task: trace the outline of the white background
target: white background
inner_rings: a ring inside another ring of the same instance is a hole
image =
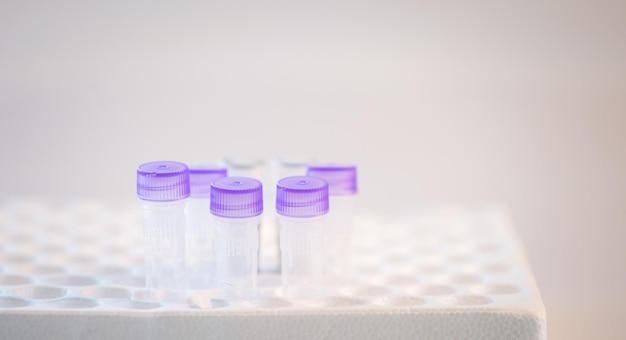
[[[622,1],[328,1],[201,1],[168,3],[163,1],[5,1],[0,2],[0,192],[5,196],[69,196],[133,198],[136,165],[149,160],[170,159],[191,163],[210,163],[224,155],[272,157],[310,155],[324,160],[354,162],[360,166],[361,209],[384,212],[406,211],[423,204],[505,204],[513,210],[547,308],[550,339],[626,338],[622,307],[626,305],[626,75],[626,4]]]

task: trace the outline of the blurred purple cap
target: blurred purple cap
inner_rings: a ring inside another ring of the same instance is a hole
[[[210,209],[212,214],[217,216],[231,218],[242,218],[251,217],[259,215],[263,212],[263,199],[262,186],[261,182],[255,179],[246,177],[225,177],[214,181],[211,185],[211,200]]]
[[[140,199],[151,201],[174,201],[186,198],[190,196],[189,173],[188,166],[180,162],[166,161],[159,161],[155,162],[151,162],[140,165],[137,170],[137,194]]]
[[[355,195],[357,192],[357,170],[356,166],[350,165],[312,165],[308,167],[307,174],[308,176],[322,178],[329,184],[329,193],[331,196],[340,195]]]
[[[304,176],[295,176],[282,179],[277,183],[276,206],[277,214],[293,217],[313,217],[325,214],[329,211],[328,185],[323,179]]]
[[[223,167],[194,167],[189,169],[190,184],[191,196],[201,198],[210,198],[211,190],[211,183],[216,180],[227,176],[227,169]]]

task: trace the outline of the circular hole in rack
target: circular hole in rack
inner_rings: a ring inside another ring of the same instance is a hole
[[[493,285],[488,285],[475,287],[472,291],[480,294],[495,295],[510,295],[519,293],[522,290],[518,286],[506,284],[491,284]]]
[[[421,285],[411,289],[411,291],[413,294],[425,296],[437,296],[454,294],[457,290],[452,286],[433,284],[427,285]]]
[[[493,301],[492,299],[486,296],[480,295],[456,295],[440,299],[441,303],[449,305],[464,306],[478,306],[491,304]]]
[[[8,264],[18,264],[31,263],[35,261],[35,258],[31,256],[20,254],[13,254],[9,255],[4,255],[2,261]]]
[[[71,298],[66,298],[50,302],[48,305],[58,308],[67,309],[85,309],[98,307],[100,303],[96,300],[87,298],[75,297],[69,297]]]
[[[66,289],[58,287],[46,286],[26,286],[13,289],[12,293],[16,296],[28,299],[42,300],[59,298],[65,296],[67,291]]]
[[[471,255],[466,253],[459,252],[457,253],[453,253],[449,254],[446,258],[447,261],[451,263],[460,264],[472,262],[472,257]]]
[[[197,292],[189,299],[189,303],[191,308],[204,309],[219,309],[228,307],[230,304],[228,300],[224,299],[214,298],[214,294],[210,292]]]
[[[181,299],[181,292],[174,290],[136,290],[133,296],[133,300],[137,301],[148,302],[177,301]]]
[[[16,273],[17,272],[21,274],[34,275],[45,275],[60,274],[65,272],[65,268],[60,266],[50,265],[30,265],[28,266],[23,266],[16,269]]]
[[[357,268],[357,272],[362,276],[368,277],[377,275],[381,273],[381,269],[380,266],[376,266],[366,265],[364,266],[360,266]]]
[[[142,310],[149,310],[161,308],[164,306],[163,303],[157,302],[142,301],[124,300],[116,301],[111,304],[123,308],[127,309]]]
[[[327,297],[315,300],[310,305],[322,307],[339,308],[354,307],[363,305],[366,303],[364,300],[353,297],[338,296],[334,297]]]
[[[106,299],[129,299],[131,296],[131,291],[127,289],[123,288],[115,287],[110,287],[97,286],[85,288],[81,290],[81,294],[85,296],[93,298]]]
[[[68,258],[68,263],[74,264],[77,265],[88,265],[86,264],[92,265],[97,263],[98,262],[98,258],[94,256],[87,254],[75,254],[69,257]]]
[[[487,254],[496,254],[500,252],[501,251],[501,247],[498,243],[492,242],[485,242],[481,243],[476,246],[476,250],[482,253]]]
[[[421,256],[437,254],[438,253],[440,249],[436,245],[430,244],[426,243],[428,244],[418,244],[413,248],[414,254]]]
[[[415,284],[419,281],[418,280],[415,276],[411,275],[393,275],[386,280],[386,283],[390,285],[411,285]]]
[[[85,286],[94,285],[98,283],[98,282],[95,278],[87,276],[72,275],[51,277],[46,280],[48,283],[57,285],[66,286]]]
[[[446,267],[444,265],[438,264],[427,264],[425,265],[420,266],[417,268],[417,272],[425,274],[437,274],[442,273],[446,271]]]
[[[351,287],[346,287],[339,289],[339,293],[343,295],[354,296],[378,296],[385,295],[389,293],[390,289],[382,286],[349,286]]]
[[[445,244],[449,246],[456,246],[465,244],[470,236],[467,232],[466,230],[452,230],[448,235],[444,236],[443,236],[441,240],[443,244]]]
[[[50,264],[61,265],[65,265],[70,263],[69,259],[69,255],[65,253],[58,253],[56,254],[48,254],[45,258],[45,262]]]
[[[463,285],[472,284],[477,284],[482,283],[483,279],[482,276],[475,274],[462,273],[458,274],[455,274],[449,277],[448,280],[450,283]]]
[[[105,246],[102,250],[106,253],[115,254],[125,254],[127,253],[132,249],[124,245],[118,244],[110,244]]]
[[[251,302],[253,306],[257,307],[258,308],[268,309],[285,308],[292,306],[292,304],[288,301],[283,299],[277,298],[259,298],[261,299],[256,299]]]
[[[111,277],[108,281],[110,284],[123,286],[134,287],[146,287],[145,277],[140,275],[124,275],[122,276]]]
[[[280,275],[262,273],[258,275],[257,282],[258,287],[263,288],[273,287],[277,287],[281,286],[281,279]]]
[[[124,275],[129,273],[128,269],[124,267],[118,266],[82,266],[76,271],[83,275],[103,276]]]
[[[45,244],[38,247],[38,251],[42,253],[45,253],[49,255],[52,254],[62,254],[66,253],[66,247],[56,244]]]
[[[92,245],[97,244],[100,240],[95,237],[94,235],[87,233],[80,233],[82,234],[77,234],[73,235],[73,240],[75,244],[79,244],[83,246],[88,245],[88,246]]]
[[[389,264],[402,264],[411,263],[412,259],[410,254],[394,253],[386,256],[384,263]]]
[[[127,260],[126,263],[128,266],[143,266],[145,260],[143,254],[139,255],[132,255],[128,256],[126,260]]]
[[[0,275],[0,286],[7,286],[22,285],[30,283],[33,281],[30,277],[18,275]]]
[[[0,296],[0,308],[15,308],[24,307],[29,305],[32,303],[28,300],[14,297]]]
[[[422,305],[426,303],[426,301],[424,298],[413,296],[392,296],[388,297],[385,297],[377,300],[374,302],[378,305],[396,307],[408,307]]]
[[[506,272],[510,270],[510,266],[507,263],[503,262],[492,262],[484,265],[480,267],[481,270],[486,273],[493,274],[497,274]]]
[[[33,242],[34,241],[33,237],[30,233],[23,231],[25,230],[21,230],[16,232],[19,232],[17,233],[9,236],[10,240],[12,244],[28,244]],[[29,229],[29,227],[23,226],[27,229]]]

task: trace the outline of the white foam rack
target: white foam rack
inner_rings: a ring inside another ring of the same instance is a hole
[[[522,248],[507,214],[498,210],[431,209],[389,218],[372,215],[357,215],[353,240],[353,278],[349,284],[327,288],[324,295],[314,299],[291,300],[280,297],[279,278],[276,274],[261,274],[259,298],[245,301],[230,301],[218,298],[214,291],[189,291],[187,301],[176,303],[156,302],[144,287],[141,219],[138,205],[132,204],[74,201],[46,201],[30,199],[5,199],[0,202],[0,339],[196,339],[219,338],[354,339],[546,339],[545,310]]]

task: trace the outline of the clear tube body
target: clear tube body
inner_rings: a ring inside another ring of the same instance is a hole
[[[256,296],[258,262],[259,236],[258,228],[260,220],[260,216],[248,218],[226,218],[213,216],[215,225],[215,254],[217,287],[225,297],[233,299],[248,299]]]
[[[191,197],[188,202],[187,207],[186,251],[186,258],[187,274],[189,282],[189,288],[194,289],[205,289],[215,287],[215,264],[214,241],[214,223],[213,218],[210,212],[210,198],[201,198]]]
[[[257,158],[237,157],[225,157],[220,160],[220,164],[228,169],[228,175],[231,177],[247,177],[260,179],[264,186],[263,195],[264,199],[265,211],[272,211],[272,204],[273,200],[272,191],[273,185],[268,184],[275,183],[269,175],[267,163],[265,160]],[[258,265],[257,272],[278,272],[279,269],[277,244],[277,230],[274,217],[271,213],[264,213],[261,217],[259,228],[259,244]]]
[[[328,227],[325,231],[326,258],[325,265],[325,276],[331,282],[339,281],[340,282],[350,277],[351,269],[351,257],[350,244],[353,222],[354,195],[338,195],[329,197],[329,201],[330,209],[327,215],[328,221],[327,220]]]
[[[280,240],[279,235],[279,221],[278,216],[275,212],[276,183],[283,178],[294,176],[304,176],[309,165],[316,162],[314,157],[290,157],[273,159],[271,163],[269,181],[273,185],[268,185],[264,187],[265,200],[265,211],[270,213],[265,213],[262,222],[261,235],[260,272],[274,272],[278,273],[281,271],[280,248],[279,244]]]
[[[187,199],[169,202],[157,202],[140,200],[143,208],[143,224],[146,284],[148,289],[153,292],[156,299],[164,301],[174,301],[184,299],[186,292],[185,241],[186,218],[185,214]]]
[[[281,275],[282,287],[284,296],[290,298],[309,298],[318,295],[324,270],[325,255],[324,248],[324,241],[325,215],[311,218],[300,218],[279,216],[280,229]]]

